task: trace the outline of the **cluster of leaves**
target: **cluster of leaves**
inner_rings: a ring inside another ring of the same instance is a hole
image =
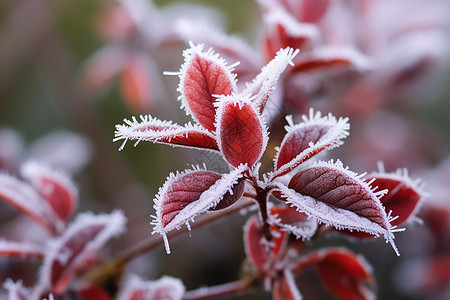
[[[248,256],[277,299],[299,299],[300,293],[295,286],[292,274],[300,272],[305,265],[315,265],[322,273],[340,271],[331,276],[347,275],[354,284],[349,287],[341,287],[338,280],[326,279],[326,282],[337,295],[359,294],[363,299],[366,292],[360,286],[360,282],[372,282],[371,276],[365,262],[350,252],[342,250],[331,249],[309,254],[303,259],[285,250],[289,235],[306,240],[317,235],[319,226],[330,226],[359,238],[384,236],[398,254],[393,235],[397,227],[413,217],[423,196],[419,187],[405,173],[401,176],[389,174],[381,171],[368,176],[358,175],[344,167],[340,161],[309,161],[321,152],[341,145],[349,130],[348,118],[335,119],[331,114],[322,118],[320,113],[311,110],[309,116],[303,116],[302,122],[295,124],[292,117],[287,117],[286,135],[276,153],[273,172],[259,175],[260,160],[266,148],[269,137],[266,123],[262,117],[267,102],[285,68],[291,63],[297,52],[290,48],[282,49],[242,91],[238,90],[233,69],[235,65],[230,66],[211,49],[204,51],[202,45],[191,44],[190,48],[184,51],[185,62],[179,72],[171,73],[180,76],[179,88],[181,105],[195,121],[184,126],[142,115],[140,121],[134,118],[116,127],[116,141],[124,139],[121,150],[127,140],[148,141],[176,146],[190,147],[219,152],[232,170],[224,175],[199,167],[171,174],[154,199],[156,214],[153,221],[154,233],[160,233],[164,239],[167,253],[171,253],[167,238],[168,232],[192,221],[198,214],[224,209],[245,197],[253,200],[259,211],[259,221],[253,218],[247,227],[245,241]],[[352,276],[352,268],[358,269]],[[337,257],[346,257],[341,261]]]

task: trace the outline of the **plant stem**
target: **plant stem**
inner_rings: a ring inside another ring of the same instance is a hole
[[[183,300],[204,300],[215,299],[218,297],[229,296],[245,292],[252,288],[255,282],[255,279],[246,278],[236,281],[211,287],[204,288],[200,288],[196,290],[190,291],[185,293]]]
[[[148,239],[146,239],[126,249],[108,261],[89,272],[86,276],[90,282],[101,285],[120,275],[124,265],[133,259],[163,244],[163,239],[159,236],[152,236]],[[191,224],[191,231],[231,215],[254,204],[254,200],[251,196],[251,200],[244,198],[240,199],[239,202],[226,209],[201,216],[196,221]],[[171,231],[166,236],[171,239],[181,236],[189,231],[186,225],[178,230]]]

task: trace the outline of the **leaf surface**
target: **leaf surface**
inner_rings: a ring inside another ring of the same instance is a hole
[[[148,116],[142,116],[140,121],[133,117],[132,120],[124,120],[125,124],[121,125],[116,125],[115,138],[113,141],[124,140],[124,141],[120,148],[122,150],[127,140],[136,140],[137,143],[143,140],[163,144],[168,144],[174,146],[182,146],[214,150],[218,150],[218,146],[216,141],[214,135],[209,132],[200,126],[191,124],[189,123],[183,126],[160,120],[147,115]]]
[[[260,159],[267,145],[268,138],[268,134],[261,118],[249,101],[244,96],[236,95],[228,97],[224,97],[220,99],[217,115],[217,137],[220,151],[228,162],[235,168],[242,164],[247,164],[250,168]]]
[[[228,174],[222,175],[215,172],[200,169],[188,170],[182,173],[170,174],[165,183],[160,189],[154,200],[154,206],[156,213],[155,220],[151,223],[155,226],[152,233],[158,233],[163,236],[167,253],[171,253],[166,234],[173,229],[178,228],[184,223],[188,224],[194,217],[213,208],[221,202],[228,194],[233,193],[233,187],[238,184],[243,172],[247,167],[241,166]]]
[[[326,149],[331,149],[342,144],[342,139],[348,136],[349,125],[347,118],[343,118],[337,119],[330,114],[322,118],[320,112],[315,112],[311,109],[309,113],[309,117],[302,115],[303,122],[298,124],[294,124],[291,117],[287,117],[288,125],[285,127],[287,132],[279,148],[275,157],[275,177],[286,174],[310,158]]]
[[[226,62],[211,50],[205,52],[202,45],[196,46],[191,44],[191,48],[184,51],[185,62],[183,65],[179,74],[180,78],[180,83],[178,89],[181,94],[182,107],[200,124],[209,131],[215,132],[215,122],[216,108],[214,105],[218,95],[229,95],[236,91],[235,75],[232,74],[233,67],[227,66]]]

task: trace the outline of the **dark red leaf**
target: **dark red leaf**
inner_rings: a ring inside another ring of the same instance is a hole
[[[375,298],[373,291],[374,285],[374,281],[371,270],[366,261],[362,258],[349,251],[342,249],[329,249],[321,253],[319,260],[316,265],[317,272],[325,285],[336,295],[343,299],[366,300]]]
[[[167,253],[170,252],[166,234],[170,231],[190,221],[196,216],[218,205],[220,202],[234,186],[238,184],[239,179],[246,168],[242,167],[232,171],[231,173],[223,175],[210,171],[196,169],[192,170],[188,170],[180,174],[171,174],[159,191],[155,199],[155,204],[156,216],[153,225],[155,225],[154,232],[160,233],[164,239]]]
[[[244,193],[245,187],[245,181],[241,180],[232,188],[232,193],[229,191],[225,194],[222,200],[214,207],[209,210],[213,210],[212,211],[220,210],[224,209],[232,205],[241,198]]]
[[[150,116],[141,116],[141,120],[140,122],[133,117],[131,121],[124,119],[125,125],[116,125],[115,140],[113,141],[124,140],[124,142],[120,148],[122,150],[127,140],[148,141],[156,143],[167,144],[175,146],[183,146],[207,149],[218,150],[218,146],[216,141],[214,135],[209,132],[200,126],[197,126],[189,124],[182,126],[154,118]]]
[[[320,112],[315,112],[310,109],[309,117],[303,116],[304,122],[294,125],[291,118],[287,118],[288,124],[286,127],[287,132],[277,153],[275,161],[275,167],[276,171],[274,176],[279,176],[285,174],[298,166],[311,157],[326,149],[331,149],[342,144],[342,139],[348,136],[349,125],[347,118],[340,118],[338,121],[334,116],[330,115],[322,118]]]
[[[343,167],[341,161],[334,163],[325,163],[321,162],[300,171],[292,177],[287,188],[281,184],[276,184],[279,190],[288,203],[300,211],[316,218],[321,222],[335,227],[338,229],[345,229],[361,231],[377,236],[383,235],[391,244],[396,252],[398,253],[393,241],[394,237],[390,223],[379,198],[385,191],[374,192],[374,190],[356,174]]]
[[[40,279],[35,292],[41,294],[46,291],[59,294],[65,291],[66,287],[76,272],[92,263],[97,253],[110,238],[122,232],[124,228],[125,218],[121,212],[116,211],[108,215],[99,215],[95,216],[87,213],[79,215],[75,221],[66,231],[62,236],[53,241],[51,246],[46,253],[45,263],[42,267]]]
[[[65,224],[73,214],[78,202],[77,191],[73,183],[69,177],[61,172],[55,170],[40,164],[32,162],[29,162],[22,167],[22,174],[35,188],[46,201],[53,210],[56,216],[58,216]]]
[[[372,185],[376,186],[380,189],[386,189],[389,191],[380,199],[385,208],[386,212],[393,217],[397,217],[390,222],[394,226],[405,223],[414,216],[419,204],[423,198],[423,193],[416,183],[411,180],[404,171],[400,171],[394,174],[384,173],[377,173],[369,177],[367,181],[372,182]]]
[[[258,114],[247,99],[237,98],[243,96],[233,96],[220,98],[217,121],[217,136],[219,147],[226,160],[233,166],[237,167],[242,164],[247,164],[248,168],[252,166],[259,160],[263,153],[267,144],[268,135],[264,126]]]
[[[216,108],[214,105],[218,95],[229,95],[237,90],[234,76],[231,72],[232,68],[228,67],[225,61],[211,51],[203,52],[202,46],[197,46],[191,45],[190,49],[185,50],[184,54],[185,58],[185,62],[181,69],[179,90],[181,94],[182,105],[203,127],[210,131],[215,132],[215,122]]]

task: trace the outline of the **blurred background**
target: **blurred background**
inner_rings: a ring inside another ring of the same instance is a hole
[[[137,25],[117,1],[109,0],[0,0],[0,169],[15,175],[19,174],[20,165],[28,159],[43,161],[61,168],[73,175],[80,194],[79,211],[109,212],[116,208],[122,209],[128,219],[128,232],[118,241],[113,241],[109,255],[116,253],[124,245],[130,245],[148,237],[151,231],[149,214],[153,214],[153,198],[169,173],[187,168],[191,164],[205,164],[212,170],[226,172],[227,167],[221,158],[212,154],[142,142],[136,148],[130,143],[119,153],[120,142],[113,143],[115,126],[134,115],[147,114],[183,124],[189,119],[179,107],[176,76],[163,76],[162,71],[177,71],[183,62],[182,51],[187,45],[171,27],[179,18],[205,18],[206,22],[212,22],[225,33],[238,35],[258,52],[264,32],[263,8],[254,0],[180,1],[140,1],[131,9],[142,22]],[[421,177],[426,183],[425,188],[431,195],[424,207],[425,225],[411,224],[406,233],[398,233],[398,244],[402,255],[399,259],[384,241],[353,243],[333,237],[310,246],[345,245],[364,255],[372,265],[378,282],[379,299],[449,299],[450,291],[446,269],[437,271],[431,267],[450,267],[449,222],[450,206],[450,99],[450,27],[449,23],[450,7],[446,1],[411,1],[402,18],[411,19],[410,30],[418,31],[414,38],[373,53],[358,40],[353,44],[368,57],[374,57],[376,71],[366,76],[345,73],[346,83],[341,84],[342,73],[305,75],[297,80],[306,83],[326,75],[327,81],[308,93],[301,105],[283,104],[279,112],[297,114],[306,113],[309,106],[350,118],[351,134],[344,145],[330,154],[330,158],[340,158],[356,172],[375,171],[379,160],[383,160],[387,171],[406,166],[413,178]],[[133,261],[129,268],[149,280],[165,274],[181,278],[188,289],[218,284],[237,279],[244,256],[242,241],[242,226],[248,217],[237,215],[172,241],[173,254],[168,257],[161,248]],[[391,26],[380,25],[404,21],[386,3],[386,15],[371,19],[354,35],[369,43],[379,40]],[[17,212],[0,202],[0,222],[4,236],[12,235]],[[274,148],[278,143],[276,130],[282,128],[276,117],[273,124],[274,140],[269,145],[265,162],[269,170]],[[309,277],[298,283],[305,297],[313,297],[315,288]],[[434,226],[427,226],[427,219],[440,218]],[[261,292],[254,299],[270,298],[269,294]],[[355,1],[343,1],[343,7],[353,7]],[[389,37],[394,41],[403,37],[398,32]],[[5,262],[12,268],[21,263]],[[427,274],[425,282],[418,274]],[[370,40],[375,31],[381,34]],[[399,66],[402,58],[407,66]],[[382,83],[388,77],[389,85]]]

